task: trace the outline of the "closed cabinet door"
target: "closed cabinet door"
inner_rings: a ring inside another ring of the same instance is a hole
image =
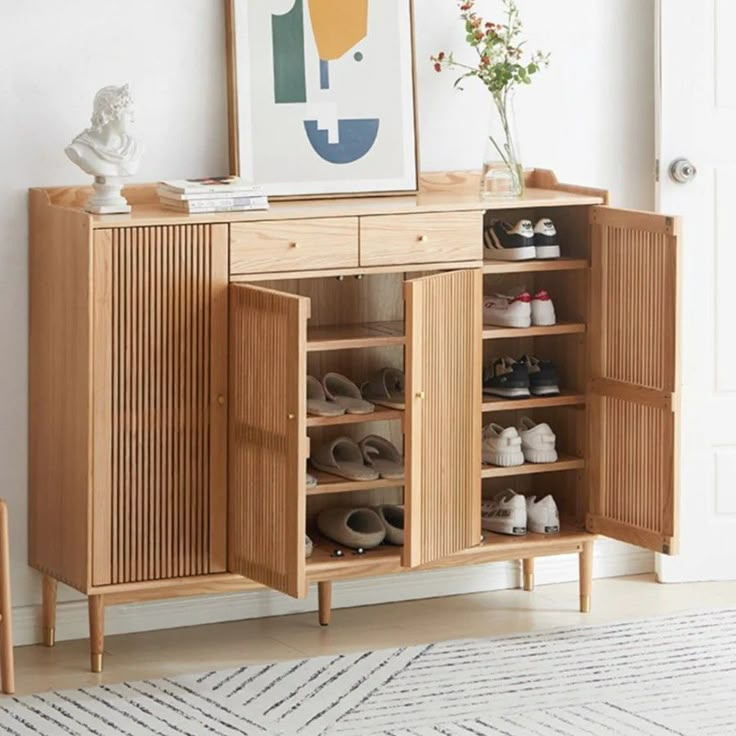
[[[310,302],[307,298],[252,286],[232,285],[230,289],[230,395],[229,418],[228,570],[295,597],[306,596],[305,559],[306,470],[307,448],[306,419],[306,333]]]
[[[407,343],[406,352],[406,485],[405,490],[406,522],[404,566],[417,567],[451,555],[480,543],[481,460],[482,276],[479,269],[438,274],[409,281],[405,285]]]
[[[593,238],[590,342],[591,380],[588,389],[588,405],[590,413],[589,470],[590,495],[586,529],[665,554],[677,551],[677,492],[676,463],[678,420],[677,298],[678,220],[660,215],[596,207],[592,211]]]
[[[226,536],[225,532],[227,400],[227,295],[228,261],[227,225],[187,225],[163,227],[133,227],[97,231],[93,244],[93,384],[92,407],[93,431],[93,486],[91,515],[92,583],[96,585],[119,584],[206,574],[225,571]]]

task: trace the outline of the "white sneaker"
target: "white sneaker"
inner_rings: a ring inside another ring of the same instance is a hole
[[[506,467],[522,465],[524,461],[524,455],[522,449],[522,441],[515,427],[504,428],[497,424],[492,423],[483,429],[482,454],[482,463]]]
[[[548,423],[535,424],[529,417],[522,417],[519,422],[518,430],[521,441],[521,448],[525,461],[533,463],[551,463],[557,461],[558,455],[555,448],[556,438]]]
[[[559,533],[560,529],[559,514],[555,501],[551,495],[548,495],[539,501],[536,500],[536,496],[526,497],[527,522],[528,530],[533,533],[546,534],[554,534]]]
[[[512,535],[525,535],[527,531],[527,506],[524,496],[517,494],[510,488],[500,492],[491,500],[484,500],[481,504],[481,524],[483,529],[498,533]]]
[[[498,294],[484,297],[484,306],[483,315],[484,323],[499,326],[522,328],[530,327],[532,323],[532,297],[527,291],[515,296],[508,296]]]
[[[541,259],[552,259],[560,257],[560,249],[556,229],[552,221],[546,217],[538,221],[534,228],[534,241],[536,258]]]
[[[556,324],[556,316],[554,306],[548,291],[542,289],[536,293],[531,301],[531,324],[538,326],[550,326]]]

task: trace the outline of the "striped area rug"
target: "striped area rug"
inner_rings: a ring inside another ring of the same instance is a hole
[[[455,641],[398,649],[251,666],[170,679],[137,682],[0,700],[0,733],[4,736],[56,735],[189,736],[282,735],[419,736],[736,736],[736,611],[725,610],[596,627],[588,627],[492,639]]]

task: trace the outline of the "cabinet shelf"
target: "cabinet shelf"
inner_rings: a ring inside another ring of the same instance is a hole
[[[308,416],[306,422],[306,427],[318,427],[335,426],[355,424],[385,421],[401,421],[403,424],[404,416],[404,411],[400,410],[377,407],[376,411],[370,414],[346,414],[335,417]]]
[[[542,272],[584,270],[589,268],[589,263],[587,259],[571,258],[561,258],[552,260],[535,260],[515,262],[485,260],[483,264],[483,274],[491,274],[521,273]]]
[[[559,395],[545,396],[534,396],[520,399],[504,398],[487,395],[483,396],[482,412],[488,413],[512,410],[524,410],[536,408],[544,408],[566,406],[576,406],[581,407],[585,405],[585,395],[567,390],[562,390]]]
[[[372,481],[352,481],[310,468],[309,473],[317,479],[318,483],[316,487],[306,489],[307,495],[322,495],[326,494],[370,490],[384,488],[401,488],[404,484],[404,480],[392,480],[380,479]]]
[[[586,327],[585,323],[575,322],[558,322],[557,324],[549,326],[534,326],[526,328],[519,328],[492,326],[485,326],[483,332],[483,339],[505,339],[514,338],[537,337],[552,335],[575,334],[585,333]]]
[[[405,345],[404,325],[403,321],[386,321],[349,325],[319,326],[309,327],[307,333],[307,351],[326,351],[401,345]]]
[[[585,461],[581,458],[569,455],[560,454],[557,461],[553,463],[525,463],[524,465],[509,467],[483,466],[481,474],[481,478],[488,478],[507,477],[573,470],[585,468]]]
[[[310,530],[309,534],[314,546],[312,556],[306,559],[306,571],[308,578],[321,579],[355,575],[356,571],[374,571],[399,572],[401,568],[403,547],[385,544],[367,551],[362,555],[358,555],[353,549],[345,547]],[[343,556],[333,558],[332,553],[337,549],[342,550]]]

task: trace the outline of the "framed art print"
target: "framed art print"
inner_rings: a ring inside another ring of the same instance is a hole
[[[231,172],[262,186],[268,195],[291,197],[415,192],[417,188],[417,147],[415,115],[412,0],[226,0],[228,47],[230,150]]]

